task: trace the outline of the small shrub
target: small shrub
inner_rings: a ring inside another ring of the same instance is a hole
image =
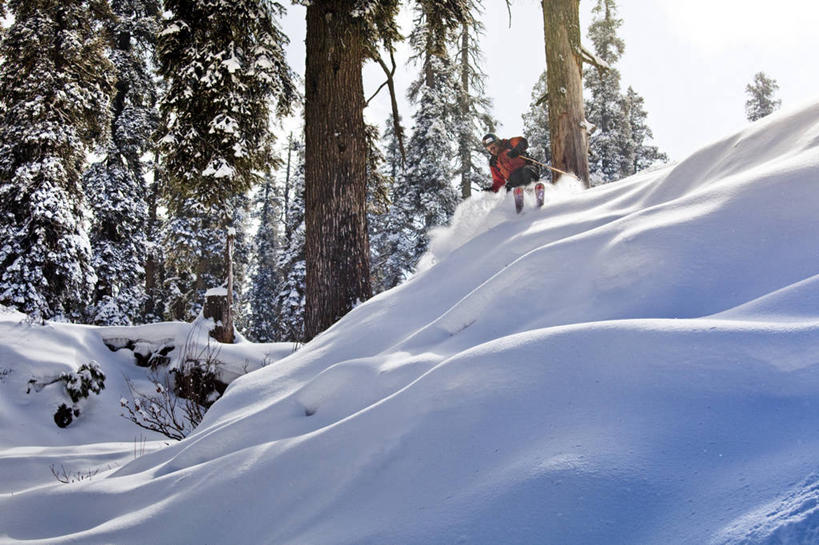
[[[187,436],[201,421],[204,411],[202,407],[190,400],[181,400],[174,393],[174,389],[168,376],[161,382],[156,375],[152,373],[151,378],[154,388],[153,393],[144,393],[137,391],[131,381],[127,381],[132,399],[121,398],[120,402],[121,406],[128,414],[121,415],[143,429],[158,432],[171,439],[180,440]]]
[[[90,393],[98,394],[105,388],[104,383],[106,376],[102,371],[100,365],[94,361],[89,362],[91,363],[83,364],[76,373],[63,373],[59,379],[65,382],[66,391],[73,402],[76,403],[81,399],[88,398]]]
[[[79,416],[80,412],[79,408],[76,406],[72,407],[68,407],[67,404],[63,403],[58,408],[54,415],[54,420],[56,425],[61,428],[65,428],[72,423],[73,419]]]
[[[84,472],[78,471],[72,471],[68,470],[62,465],[58,469],[55,464],[50,466],[52,474],[58,482],[65,484],[68,484],[91,479],[99,473],[100,469],[92,469]]]
[[[83,399],[88,398],[92,392],[98,395],[105,387],[104,382],[106,378],[99,364],[94,361],[81,365],[77,372],[63,372],[55,379],[44,381],[33,378],[28,382],[28,388],[26,393],[30,393],[33,388],[36,393],[50,385],[62,382],[68,396],[74,404],[70,407],[65,402],[59,406],[53,416],[55,424],[60,428],[64,428],[71,424],[81,413],[78,403]]]

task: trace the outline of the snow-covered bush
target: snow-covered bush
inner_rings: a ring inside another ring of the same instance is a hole
[[[63,372],[56,378],[49,381],[41,381],[35,378],[29,379],[27,394],[33,389],[37,393],[47,386],[61,382],[64,384],[66,392],[72,403],[70,407],[66,402],[60,405],[54,414],[55,424],[59,427],[64,428],[71,424],[75,418],[79,417],[81,410],[78,404],[81,400],[89,397],[91,393],[99,395],[105,387],[104,382],[106,377],[97,361],[92,361],[82,365],[76,372]]]
[[[177,364],[160,378],[160,370],[155,367],[150,376],[153,387],[151,392],[140,392],[130,381],[128,384],[132,399],[121,398],[120,405],[127,412],[121,415],[143,429],[159,432],[171,439],[181,440],[197,427],[207,410],[221,395],[227,386],[219,379],[218,345],[211,344],[209,339],[204,348],[195,341],[195,335],[191,334],[186,340]]]
[[[88,398],[90,393],[99,394],[104,388],[105,375],[102,371],[100,366],[96,361],[92,361],[82,365],[76,373],[64,373],[60,376],[60,380],[64,381],[67,393],[73,402],[76,403],[83,399]]]

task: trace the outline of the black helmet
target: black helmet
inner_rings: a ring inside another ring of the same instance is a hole
[[[499,140],[497,136],[493,133],[487,133],[482,139],[483,146],[485,147]]]

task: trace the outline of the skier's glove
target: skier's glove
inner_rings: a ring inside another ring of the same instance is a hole
[[[521,154],[520,150],[516,147],[511,149],[507,152],[509,158],[516,158]]]

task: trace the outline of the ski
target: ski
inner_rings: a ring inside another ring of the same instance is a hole
[[[523,187],[514,187],[513,190],[514,199],[515,203],[516,213],[520,214],[523,208],[524,202],[524,192]]]
[[[534,187],[536,199],[536,205],[539,209],[544,205],[545,195],[545,185],[541,182],[537,182]]]

